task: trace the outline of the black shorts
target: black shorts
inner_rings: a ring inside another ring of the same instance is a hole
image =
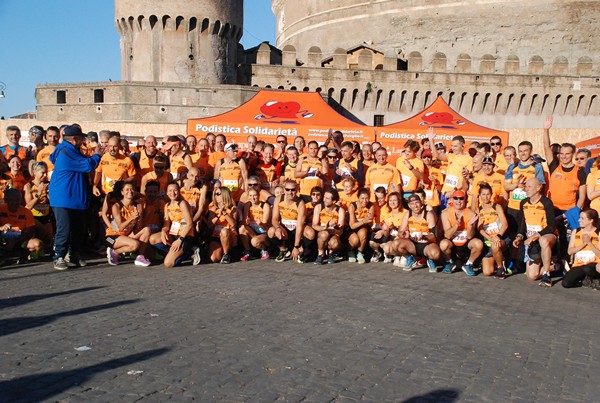
[[[415,247],[416,253],[415,253],[417,257],[425,257],[424,251],[425,249],[429,244],[430,243],[422,243],[416,242],[411,240],[411,241]]]
[[[468,247],[470,240],[468,240],[464,245],[460,246],[454,245],[453,243],[454,246],[452,251],[454,256],[460,259],[465,258],[465,259],[469,257],[470,253],[470,249]]]
[[[113,248],[116,241],[119,237],[121,235],[107,235],[105,240],[107,244],[109,247]]]
[[[378,239],[375,238],[376,231],[373,231],[370,236],[370,241],[372,241],[376,243],[381,244],[388,242],[390,240],[390,236],[387,236],[385,235]]]

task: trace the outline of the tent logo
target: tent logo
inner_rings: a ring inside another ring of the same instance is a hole
[[[422,122],[420,122],[420,125],[426,125],[439,128],[454,129],[456,128],[455,125],[464,125],[466,122],[459,119],[455,119],[454,115],[450,113],[446,112],[428,112],[421,116]]]
[[[292,101],[285,102],[279,101],[268,101],[260,107],[261,114],[255,116],[255,120],[270,119],[274,122],[281,123],[292,123],[290,124],[298,123],[298,118],[309,118],[314,115],[307,110],[300,110],[301,106],[298,102]]]

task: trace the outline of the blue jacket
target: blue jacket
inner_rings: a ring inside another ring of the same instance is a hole
[[[88,209],[91,190],[89,179],[89,173],[95,170],[100,161],[101,156],[96,154],[90,157],[86,157],[74,146],[66,141],[62,141],[56,148],[49,158],[54,165],[54,169],[52,175],[49,187],[50,206],[55,207],[60,207],[81,210]]]

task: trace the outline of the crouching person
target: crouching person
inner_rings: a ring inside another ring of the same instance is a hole
[[[0,236],[6,243],[5,250],[19,252],[18,264],[22,264],[27,262],[29,256],[36,257],[43,251],[43,242],[39,239],[34,237],[35,231],[35,223],[32,212],[21,205],[21,192],[14,188],[4,191],[5,204],[0,205]]]
[[[599,234],[597,226],[599,216],[597,211],[593,209],[588,209],[581,212],[579,221],[580,227],[571,237],[568,249],[568,253],[573,256],[573,264],[571,270],[563,277],[562,282],[563,287],[570,288],[586,285],[598,288],[600,275],[600,251]]]
[[[344,229],[345,219],[345,210],[336,203],[339,201],[339,195],[336,189],[330,188],[324,191],[323,203],[315,206],[313,215],[312,228],[318,233],[317,237],[318,255],[314,263],[317,264],[324,264],[327,257],[327,263],[331,264],[335,263],[335,252],[342,247],[342,243],[340,237]]]
[[[405,238],[398,238],[381,246],[387,255],[407,257],[403,271],[412,271],[415,267],[420,258],[426,258],[428,268],[430,273],[437,273],[437,266],[436,262],[442,257],[441,249],[436,242],[435,232],[436,222],[435,214],[431,211],[427,211],[423,202],[419,196],[412,194],[407,200],[410,211],[409,214],[405,215],[401,224],[399,232]]]
[[[164,209],[164,225],[161,231],[150,236],[150,243],[156,248],[167,252],[164,261],[165,268],[171,268],[182,261],[184,256],[189,256],[192,252],[194,237],[194,226],[189,205],[182,197],[180,191],[180,186],[174,182],[167,185],[167,196],[169,200]],[[199,262],[198,256],[191,256],[194,263]],[[199,253],[198,249],[194,249],[194,254]]]

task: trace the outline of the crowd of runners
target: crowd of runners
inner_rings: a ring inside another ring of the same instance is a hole
[[[14,125],[6,129],[7,144],[0,148],[0,235],[3,257],[15,256],[18,264],[52,255],[56,270],[86,264],[79,253],[55,252],[56,213],[51,201],[61,190],[50,185],[57,156],[54,152],[68,129],[75,127],[82,140],[73,143],[82,156],[97,160],[87,178],[91,201],[77,224],[86,240],[87,252],[105,252],[110,266],[130,258],[139,266],[164,264],[166,268],[185,264],[245,262],[253,258],[321,265],[345,260],[358,264],[390,264],[409,272],[422,267],[432,273],[464,272],[468,276],[481,274],[503,279],[520,271],[543,286],[552,286],[554,277],[561,276],[563,287],[588,286],[599,289],[600,253],[598,222],[600,203],[600,171],[589,150],[567,143],[551,143],[552,118],[548,118],[539,133],[543,138],[543,150],[535,150],[529,140],[510,146],[494,136],[487,142],[467,144],[462,136],[454,136],[450,144],[437,141],[433,128],[422,141],[408,140],[394,164],[388,162],[387,148],[378,142],[363,144],[344,140],[343,132],[330,131],[324,144],[281,135],[271,140],[249,136],[242,148],[222,134],[208,134],[205,138],[170,136],[159,139],[150,135],[134,148],[117,132],[107,131],[83,133],[77,125],[45,128],[36,125],[29,130],[27,146],[21,144],[21,131]]]

